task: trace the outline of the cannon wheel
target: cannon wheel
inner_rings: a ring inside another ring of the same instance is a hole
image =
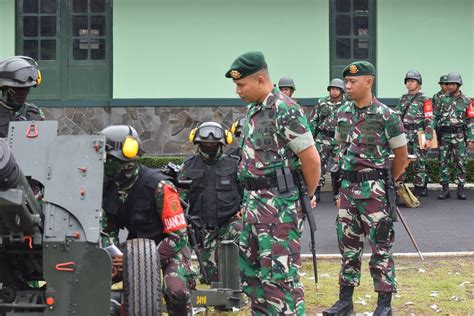
[[[137,315],[150,316],[161,315],[160,305],[162,297],[161,286],[161,272],[157,249],[154,241],[150,239],[145,239],[139,238],[127,241],[124,254],[123,271],[124,299],[124,307],[125,315]]]

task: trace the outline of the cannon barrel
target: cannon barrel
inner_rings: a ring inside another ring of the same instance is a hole
[[[41,207],[37,201],[33,192],[26,178],[18,165],[8,144],[5,139],[0,139],[0,233],[22,233],[31,235],[42,228],[41,212]],[[3,231],[6,227],[8,231]]]

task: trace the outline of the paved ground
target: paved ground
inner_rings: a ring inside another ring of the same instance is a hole
[[[430,191],[428,196],[422,200],[422,207],[414,209],[400,208],[422,252],[457,252],[474,251],[474,190],[466,190],[468,200],[463,201],[455,199],[444,201],[437,200],[437,196],[441,191]],[[316,234],[317,242],[317,253],[322,254],[338,254],[337,242],[335,228],[335,221],[337,212],[329,192],[322,194],[322,201],[314,212],[318,230]],[[406,232],[400,222],[396,222],[396,241],[393,251],[397,253],[412,253],[416,252]],[[302,253],[309,253],[309,228],[306,224],[302,242]],[[366,253],[370,253],[370,249],[366,241]],[[451,190],[451,196],[456,197],[456,192]]]

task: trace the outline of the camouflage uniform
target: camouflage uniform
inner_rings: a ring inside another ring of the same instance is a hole
[[[186,315],[191,310],[190,295],[189,288],[194,286],[192,279],[191,264],[191,254],[188,245],[186,230],[182,229],[177,231],[166,234],[160,231],[148,232],[156,237],[148,236],[157,242],[157,248],[163,273],[163,291],[167,306],[168,313],[171,315]],[[107,207],[104,206],[105,211],[101,220],[102,230],[102,246],[105,247],[113,243],[118,245],[118,230],[125,227],[129,229],[129,234],[128,239],[140,237],[146,237],[139,235],[143,232],[135,233],[131,232],[129,227],[123,225],[123,214],[118,213],[114,215],[107,212]],[[150,219],[141,225],[145,226],[157,220],[161,221],[161,208],[164,199],[163,190],[163,184],[174,186],[169,180],[161,180],[156,188],[154,198],[159,211]],[[128,191],[119,191],[114,199],[118,200],[119,205],[125,205],[130,202],[129,209],[133,209],[133,201],[129,201],[128,196]],[[114,184],[110,183],[104,188],[104,193],[110,198],[110,193],[118,189]],[[128,221],[139,220],[130,214]],[[147,168],[140,165],[139,170]]]
[[[426,150],[422,150],[419,143],[418,131],[423,131],[427,140],[431,140],[433,137],[433,129],[432,125],[433,107],[430,98],[425,95],[420,91],[414,95],[408,94],[404,94],[401,98],[398,105],[396,106],[395,111],[399,114],[405,129],[406,136],[408,143],[408,153],[417,156],[413,166],[414,174],[413,184],[417,187],[424,187],[428,181],[428,175],[426,169]],[[406,177],[406,171],[403,176]]]
[[[439,103],[441,99],[445,94],[445,92],[441,90],[439,91],[435,94],[434,94],[432,98],[432,102],[434,107]]]
[[[474,142],[474,118],[474,114],[468,114],[470,108],[472,110],[472,100],[461,93],[458,97],[445,95],[440,98],[439,106],[435,107],[434,116],[434,123],[439,136],[439,152],[440,174],[440,182],[442,185],[450,182],[448,163],[451,158],[454,162],[456,171],[456,177],[455,182],[459,185],[464,185],[466,180],[466,161],[467,157],[466,148],[466,141]]]
[[[4,138],[7,137],[9,123],[12,121],[42,121],[46,119],[42,110],[33,104],[29,103],[25,103],[17,112],[13,112],[9,109],[5,108],[0,101],[0,137]]]
[[[321,187],[325,185],[325,179],[324,175],[330,161],[334,163],[338,152],[338,146],[337,142],[334,138],[337,118],[336,119],[336,114],[339,107],[347,102],[347,101],[344,95],[341,100],[336,102],[331,101],[331,96],[324,97],[326,98],[321,98],[316,105],[311,116],[310,122],[315,143],[321,159],[321,175],[319,183]]]
[[[292,99],[281,94],[278,88],[274,89],[261,104],[252,103],[247,106],[246,122],[241,141],[242,155],[239,168],[239,179],[245,187],[243,202],[243,228],[240,238],[240,253],[239,264],[244,292],[248,295],[251,301],[252,313],[256,315],[267,314],[291,314],[304,315],[304,292],[300,279],[301,257],[300,239],[302,232],[302,213],[299,190],[295,187],[285,193],[280,193],[274,181],[263,189],[254,189],[250,186],[258,180],[274,180],[277,170],[284,167],[294,170],[300,169],[301,162],[295,154],[314,144],[307,119]]]
[[[401,121],[397,114],[379,101],[374,97],[368,108],[360,109],[352,102],[341,107],[337,114],[336,139],[342,143],[340,165],[343,177],[341,188],[340,207],[336,221],[339,249],[342,256],[342,265],[339,280],[340,286],[359,286],[361,275],[361,261],[364,237],[367,237],[372,251],[372,255],[369,265],[376,292],[396,292],[397,285],[395,275],[395,268],[391,250],[394,240],[393,223],[386,241],[376,243],[379,221],[391,220],[387,210],[387,203],[384,178],[388,175],[390,150],[406,145],[406,140]],[[359,175],[365,173],[377,173],[376,180],[349,180],[350,175]]]

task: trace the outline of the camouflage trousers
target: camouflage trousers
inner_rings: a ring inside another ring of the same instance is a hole
[[[302,220],[292,222],[275,224],[251,223],[244,224],[240,237],[240,244],[239,267],[242,280],[243,291],[250,298],[252,315],[305,315],[304,298],[304,290],[300,281],[301,257],[300,239],[302,234],[303,224]]]
[[[190,293],[189,288],[194,288],[191,266],[191,254],[190,249],[186,246],[178,252],[176,252],[173,242],[168,242],[166,237],[158,246],[158,250],[161,264],[163,279],[163,292],[167,307],[168,315],[190,315],[192,310],[190,299]]]
[[[395,267],[391,251],[394,241],[395,234],[391,222],[388,235],[383,241],[376,242],[380,227],[379,222],[388,218],[386,200],[385,196],[373,197],[365,199],[353,199],[351,195],[345,189],[341,196],[340,207],[336,221],[336,225],[339,249],[342,256],[339,280],[339,285],[356,286],[360,285],[361,273],[361,261],[363,250],[364,240],[366,236],[372,251],[372,255],[369,264],[371,274],[376,292],[396,292],[397,284],[395,274]]]
[[[234,240],[238,245],[240,233],[242,229],[242,220],[236,217],[232,217],[228,222],[224,224],[217,230],[213,232],[205,231],[203,238],[203,246],[200,250],[200,256],[207,274],[209,282],[218,282],[218,249],[221,241],[226,240]],[[203,283],[204,279],[200,281]]]
[[[466,181],[466,158],[467,160],[466,144],[464,138],[464,134],[441,134],[439,145],[439,154],[438,158],[439,162],[440,182],[442,184],[448,184],[450,181],[449,162],[453,161],[455,168],[455,182],[459,185],[464,185]]]
[[[324,186],[325,182],[325,175],[327,171],[328,165],[331,161],[333,162],[337,155],[338,148],[337,144],[333,144],[332,141],[323,139],[318,139],[315,144],[317,149],[320,156],[321,164],[321,175],[319,183],[319,186]]]
[[[407,137],[408,153],[416,156],[416,161],[412,163],[414,176],[413,180],[413,184],[417,186],[424,186],[428,180],[428,176],[426,168],[426,150],[421,150],[418,140],[418,134],[414,131],[410,131],[406,133]],[[407,172],[402,175],[405,180]]]

